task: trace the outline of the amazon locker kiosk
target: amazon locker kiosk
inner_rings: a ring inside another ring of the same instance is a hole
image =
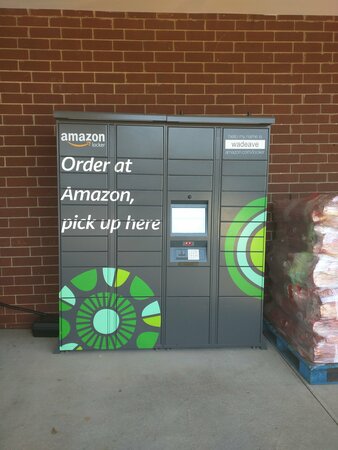
[[[60,277],[60,351],[247,346],[262,346],[262,305],[263,301],[267,176],[270,126],[275,122],[272,118],[234,117],[198,117],[65,112],[57,112],[59,207]]]

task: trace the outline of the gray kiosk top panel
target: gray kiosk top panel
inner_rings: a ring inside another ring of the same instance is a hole
[[[123,114],[96,112],[83,112],[61,111],[54,111],[54,117],[59,120],[76,121],[118,122],[128,122],[133,123],[137,122],[160,123],[166,123],[171,124],[178,123],[183,125],[186,124],[196,124],[200,125],[207,124],[225,125],[252,126],[268,126],[275,123],[275,119],[271,117],[231,116],[233,117],[207,116],[177,116],[155,115],[129,114]]]

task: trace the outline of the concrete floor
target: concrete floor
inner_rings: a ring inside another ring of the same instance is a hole
[[[238,349],[148,351],[104,352],[53,354],[57,339],[33,338],[28,330],[0,330],[0,450],[7,450],[258,450],[338,450],[338,385],[312,386],[304,384],[270,344],[266,350]]]

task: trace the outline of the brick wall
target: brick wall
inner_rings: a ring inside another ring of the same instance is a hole
[[[270,195],[301,195],[311,192],[338,192],[337,106],[338,64],[337,46],[338,26],[337,17],[270,16],[198,14],[144,14],[46,10],[2,9],[0,17],[1,101],[0,166],[0,233],[1,301],[46,311],[57,311],[58,272],[55,122],[53,118],[53,110],[103,111],[136,113],[241,115],[246,114],[275,116],[276,122],[272,130]],[[31,315],[0,308],[0,327],[28,327],[32,319]]]

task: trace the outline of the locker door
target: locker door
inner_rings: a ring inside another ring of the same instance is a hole
[[[130,161],[130,171],[118,172],[116,176],[118,190],[125,190],[131,192],[131,202],[117,203],[117,216],[121,221],[121,225],[117,232],[117,265],[120,275],[116,288],[119,305],[119,316],[121,320],[118,332],[124,348],[131,348],[140,349],[157,347],[160,343],[162,299],[161,295],[162,281],[162,233],[164,166],[164,128],[160,125],[139,124],[133,125],[122,124],[117,126],[116,154],[117,160],[123,162]]]
[[[110,288],[106,282],[107,274],[109,238],[107,231],[101,228],[100,223],[108,219],[109,210],[108,203],[95,200],[95,193],[109,187],[108,154],[108,131],[106,125],[92,124],[69,123],[58,125],[59,163],[60,229],[60,351],[71,350],[91,349],[104,350],[109,348],[107,337],[109,333],[111,316],[109,308],[110,296]]]
[[[268,153],[268,129],[239,128],[237,129],[224,129],[223,140],[222,185],[220,236],[219,296],[218,319],[218,343],[222,345],[250,345],[255,346],[260,344],[261,336],[262,307],[264,282],[265,239],[266,211],[267,201],[266,196]]]
[[[175,347],[200,347],[209,345],[210,325],[210,244],[212,224],[212,204],[214,145],[214,129],[210,127],[177,127],[173,126],[168,128],[168,195],[167,218],[167,256],[166,309],[166,345]]]

